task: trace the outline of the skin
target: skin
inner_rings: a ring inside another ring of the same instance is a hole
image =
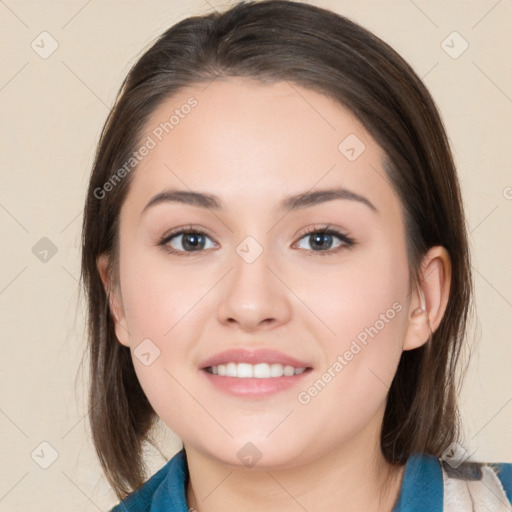
[[[394,473],[380,452],[379,436],[388,390],[403,350],[411,350],[425,343],[442,319],[449,295],[450,259],[444,247],[433,247],[423,260],[421,285],[428,312],[421,311],[417,289],[410,293],[404,227],[399,199],[385,178],[382,150],[353,115],[327,96],[284,82],[267,85],[248,79],[230,78],[184,89],[159,107],[147,123],[145,137],[193,95],[199,103],[139,164],[120,215],[120,283],[112,283],[107,271],[107,256],[98,257],[98,268],[107,289],[112,286],[111,303],[119,342],[131,348],[136,373],[151,404],[164,423],[182,439],[188,458],[190,481],[187,490],[188,505],[199,511],[309,511],[340,510],[391,511],[399,493],[403,467]],[[301,385],[260,400],[230,396],[209,385],[199,371],[200,362],[223,349],[243,346],[250,348],[271,347],[311,364],[313,369]],[[297,393],[308,389],[346,351],[359,333],[379,319],[396,302],[402,308],[354,358],[307,404],[298,403]],[[342,186],[367,198],[379,212],[353,200],[335,200],[284,214],[276,208],[286,195]],[[215,194],[225,207],[220,211],[167,201],[141,212],[153,196],[169,187]],[[170,230],[191,224],[209,234],[203,251],[187,253],[181,236],[171,242],[184,256],[171,254],[157,242]],[[357,245],[334,252],[343,242],[335,237],[322,254],[313,250],[306,230],[326,224],[357,239]],[[355,134],[367,147],[355,161],[349,161],[337,147],[348,134]],[[235,249],[250,234],[264,251],[253,263],[247,263]],[[148,337],[161,354],[147,367],[132,352]],[[250,441],[258,448],[262,458],[252,467],[245,466],[236,454]]]

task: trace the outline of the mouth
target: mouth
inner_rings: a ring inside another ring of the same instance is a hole
[[[284,365],[280,363],[266,363],[266,362],[254,364],[240,362],[238,363],[233,361],[223,364],[214,365],[203,368],[208,374],[224,377],[230,377],[240,379],[275,379],[285,377],[291,377],[311,371],[312,367],[304,366],[297,367],[290,365]]]
[[[203,368],[201,372],[210,389],[235,397],[254,400],[262,400],[285,391],[295,389],[297,393],[304,385],[304,379],[314,370],[310,367],[299,367],[285,366],[278,364],[259,363],[255,365],[240,363],[229,363]]]
[[[202,362],[199,367],[201,371],[211,389],[239,397],[255,399],[263,399],[275,393],[299,386],[313,369],[310,363],[298,359],[269,347],[251,350],[246,347],[235,347],[216,354]]]

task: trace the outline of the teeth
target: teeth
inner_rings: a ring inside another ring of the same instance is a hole
[[[209,371],[215,375],[242,378],[262,378],[260,379],[297,375],[303,373],[307,368],[296,368],[292,366],[275,363],[274,364],[260,363],[254,365],[246,363],[238,363],[230,362],[228,363],[210,367]]]

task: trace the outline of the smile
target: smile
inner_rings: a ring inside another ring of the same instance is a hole
[[[253,378],[262,379],[277,378],[287,376],[287,377],[300,374],[307,370],[305,367],[295,367],[278,363],[268,364],[270,363],[261,363],[255,364],[230,362],[228,363],[207,367],[206,371],[214,375],[241,378]]]

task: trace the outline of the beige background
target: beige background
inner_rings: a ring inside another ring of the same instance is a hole
[[[229,5],[215,0],[126,2],[101,0],[57,2],[1,1],[3,65],[0,73],[1,135],[0,220],[2,239],[0,279],[1,375],[0,400],[0,511],[105,511],[117,501],[104,479],[91,444],[85,410],[87,371],[77,373],[84,347],[83,304],[78,302],[79,250],[83,202],[96,142],[118,87],[132,63],[157,35],[185,16],[204,13]],[[477,308],[476,343],[462,396],[466,436],[465,446],[475,460],[512,462],[512,265],[511,215],[512,211],[512,130],[512,4],[511,0],[447,1],[405,0],[390,1],[322,0],[313,3],[336,10],[375,32],[403,55],[425,81],[440,108],[454,149],[464,194],[473,253]],[[170,456],[180,447],[179,440],[162,428],[162,451]],[[47,254],[45,263],[37,242],[44,237],[50,239],[58,252]],[[40,53],[51,49],[50,36],[38,36],[45,30],[59,43],[56,51],[45,59],[31,47],[32,41]],[[153,473],[165,460],[151,452],[150,467]],[[464,40],[450,34],[456,30],[470,46],[457,58],[452,57],[463,49]],[[46,470],[39,466],[51,463],[53,453],[58,457]]]

